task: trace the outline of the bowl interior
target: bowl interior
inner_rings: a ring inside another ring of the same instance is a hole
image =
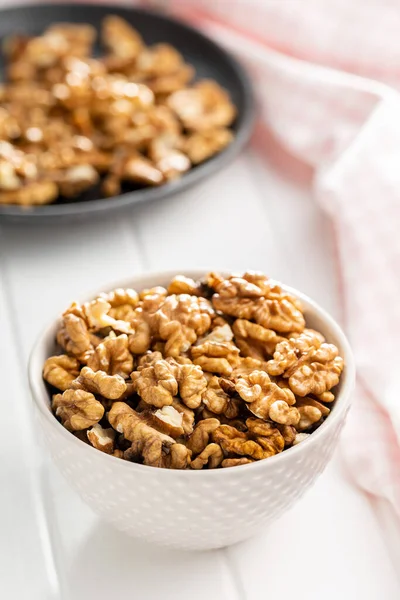
[[[339,384],[335,389],[336,393],[336,399],[329,416],[317,430],[313,432],[306,441],[264,461],[260,461],[232,469],[223,469],[216,471],[229,472],[234,471],[239,468],[254,468],[261,463],[270,463],[270,461],[281,460],[289,453],[300,452],[302,448],[311,443],[331,427],[348,409],[355,379],[355,370],[353,354],[346,337],[341,329],[331,316],[312,300],[303,294],[292,288],[282,285],[284,289],[298,297],[303,304],[307,326],[318,330],[326,337],[327,341],[336,345],[345,361],[345,366]],[[80,445],[83,451],[94,451],[103,458],[135,468],[152,468],[119,460],[97,451],[70,434],[58,421],[53,415],[50,408],[50,395],[42,376],[43,365],[46,359],[57,351],[55,339],[60,321],[59,317],[51,323],[40,336],[32,351],[29,367],[29,381],[35,404],[39,410],[58,432],[72,442]],[[125,288],[129,287],[140,290],[158,285],[167,287],[171,279],[178,273],[197,280],[211,270],[182,271],[178,269],[170,272],[163,272],[139,276],[116,282],[106,286],[94,293],[88,294],[78,300],[82,302],[92,299],[101,292],[109,291],[118,287]],[[216,472],[215,471],[193,471],[201,474]],[[163,468],[156,471],[169,472]]]

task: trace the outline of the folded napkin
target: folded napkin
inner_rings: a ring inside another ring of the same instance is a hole
[[[246,62],[253,75],[260,102],[262,123],[284,146],[291,155],[312,168],[314,198],[332,218],[337,246],[337,281],[343,312],[343,324],[350,337],[356,358],[358,377],[354,406],[351,411],[342,446],[353,480],[369,494],[385,498],[400,518],[400,397],[397,370],[400,363],[400,96],[397,91],[400,87],[400,14],[398,2],[380,1],[366,3],[362,0],[304,0],[300,2],[249,0],[169,0],[167,7],[214,36]]]

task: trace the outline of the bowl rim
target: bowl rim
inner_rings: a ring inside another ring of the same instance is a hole
[[[331,413],[324,421],[306,440],[280,453],[268,458],[232,468],[196,470],[189,469],[179,470],[158,468],[126,461],[100,451],[79,439],[69,431],[56,419],[49,406],[49,395],[46,389],[42,375],[43,367],[41,356],[43,347],[48,343],[49,337],[54,342],[54,329],[61,317],[54,319],[41,331],[34,344],[29,358],[28,369],[28,378],[31,394],[37,409],[55,431],[65,439],[67,443],[75,444],[84,452],[90,452],[92,459],[94,451],[100,460],[105,459],[111,467],[129,469],[132,474],[138,469],[142,474],[144,470],[167,477],[173,474],[193,473],[185,477],[216,477],[218,473],[224,477],[240,468],[255,471],[266,467],[300,455],[305,449],[309,449],[334,426],[347,411],[350,405],[350,397],[355,385],[356,370],[354,356],[347,338],[339,325],[331,315],[317,303],[305,294],[274,279],[284,290],[294,295],[304,303],[306,312],[311,310],[321,318],[338,340],[345,363],[345,374],[340,391],[335,399],[334,408]],[[158,271],[149,271],[118,280],[102,286],[100,290],[85,294],[80,298],[80,302],[87,301],[102,292],[120,287],[124,288],[135,287],[135,283],[141,280],[149,282],[142,284],[136,284],[137,287],[149,285],[153,286],[160,285],[157,280],[170,280],[178,273],[198,280],[208,272],[215,271],[225,274],[232,271],[225,269],[199,269],[178,269]]]

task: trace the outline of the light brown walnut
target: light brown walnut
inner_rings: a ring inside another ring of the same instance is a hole
[[[344,363],[342,357],[336,356],[333,360],[325,363],[319,362],[312,362],[309,364],[304,364],[290,375],[289,380],[289,385],[293,392],[299,396],[306,396],[310,394],[320,395],[328,391],[339,383],[340,376],[344,367]]]
[[[300,419],[300,415],[299,410],[295,407],[290,407],[286,401],[282,400],[277,400],[270,405],[269,412],[269,419],[275,422],[280,424],[289,426],[298,424]]]
[[[285,447],[289,446],[293,444],[297,433],[297,431],[295,427],[290,425],[283,425],[276,423],[277,424],[273,423],[280,432],[284,439],[285,445]]]
[[[300,396],[311,394],[318,396],[325,394],[321,399],[326,398],[326,402],[333,402],[334,396],[328,391],[337,384],[344,366],[343,359],[338,356],[338,350],[336,346],[324,342],[321,334],[312,330],[307,330],[301,334],[284,341],[277,345],[273,359],[268,362],[267,370],[270,375],[281,375],[289,381],[289,385],[293,392]]]
[[[143,311],[143,308],[137,308],[131,318],[130,322],[133,333],[129,337],[129,349],[132,354],[138,355],[143,354],[149,350],[151,345],[151,327],[149,321],[150,317],[147,313]]]
[[[221,88],[215,81],[209,80],[204,80],[196,83],[193,87],[180,90],[170,95],[167,100],[167,104],[177,115],[186,129],[197,131],[204,131],[216,128],[229,126],[235,118],[236,110],[229,97],[226,91]]]
[[[145,465],[162,467],[165,455],[164,450],[169,448],[175,443],[174,439],[156,430],[146,423],[142,415],[131,409],[126,403],[120,402],[115,402],[108,414],[108,419],[112,427],[118,432],[123,434],[124,438],[132,443],[131,448],[124,453],[124,457],[128,460],[143,460]]]
[[[53,181],[33,181],[31,182],[27,182],[25,186],[17,189],[7,189],[9,190],[0,189],[0,205],[5,204],[13,204],[25,206],[36,205],[40,205],[52,203],[58,197],[58,187]]]
[[[177,396],[178,390],[178,382],[176,378],[177,372],[176,366],[169,363],[165,360],[159,360],[148,366],[143,368],[139,371],[133,372],[131,376],[136,391],[147,404],[160,408],[171,405],[175,396]]]
[[[277,376],[286,372],[294,366],[299,366],[314,356],[317,349],[325,346],[321,340],[322,336],[312,330],[305,330],[302,334],[293,335],[287,340],[281,341],[277,346],[273,355],[273,359],[268,362],[267,371],[270,375]],[[302,363],[298,364],[301,358]]]
[[[199,419],[210,419],[208,418],[216,419],[222,424],[229,425],[241,431],[246,431],[247,428],[244,422],[239,416],[239,411],[237,411],[236,416],[232,418],[228,418],[223,414],[217,414],[211,411],[205,406],[203,406],[198,416]],[[241,400],[233,399],[234,401],[238,400],[242,406]]]
[[[93,352],[94,348],[86,325],[83,319],[73,314],[66,314],[63,318],[61,327],[57,333],[57,342],[67,353],[72,355],[77,358],[80,362],[85,364]]]
[[[335,398],[335,396],[332,392],[328,391],[327,391],[320,394],[317,394],[315,395],[318,400],[325,403],[330,403],[334,402]]]
[[[56,181],[60,193],[67,198],[71,198],[80,194],[86,190],[94,186],[99,180],[99,175],[96,169],[90,164],[84,163],[70,167],[60,174]]]
[[[210,341],[207,339],[198,345],[192,346],[191,351],[191,355],[194,363],[199,366],[205,371],[221,375],[228,376],[232,374],[233,370],[239,363],[239,349],[231,342],[226,342]]]
[[[52,356],[46,360],[43,370],[43,376],[46,381],[58,389],[64,391],[69,388],[73,380],[78,376],[80,367],[79,361],[76,358],[65,355],[60,355],[58,356]]]
[[[185,431],[183,425],[183,414],[170,405],[169,406],[165,406],[151,414],[150,413],[148,423],[158,430],[174,438],[177,438],[184,435]]]
[[[267,329],[256,323],[243,319],[236,319],[233,325],[233,331],[235,335],[235,342],[240,349],[243,356],[253,358],[262,361],[266,360],[273,354],[277,344],[284,339],[271,329]]]
[[[194,455],[200,454],[206,447],[210,441],[211,435],[220,425],[220,421],[214,417],[210,419],[206,419],[199,421],[195,428],[193,432],[189,437],[186,446],[191,450]]]
[[[220,446],[214,443],[209,443],[204,449],[191,463],[190,466],[192,469],[199,470],[206,466],[210,469],[217,468],[222,462],[224,458],[223,452]]]
[[[183,149],[193,164],[199,164],[222,150],[232,142],[234,137],[232,131],[223,127],[192,133],[184,141]]]
[[[117,288],[108,293],[101,294],[100,297],[102,298],[111,305],[109,312],[109,316],[117,320],[121,320],[130,322],[135,316],[135,309],[138,305],[139,301],[139,296],[135,290],[128,288],[125,289],[121,288]]]
[[[184,173],[190,169],[191,163],[188,157],[180,149],[182,142],[181,136],[167,132],[156,138],[153,138],[149,143],[148,153],[149,157],[153,162],[156,168],[159,169],[166,181],[170,181],[178,178]],[[174,293],[189,293],[191,292],[178,291]]]
[[[300,415],[300,419],[296,427],[297,430],[301,432],[307,430],[322,419],[327,417],[330,413],[330,409],[318,401],[308,397],[297,398],[296,405]]]
[[[127,385],[124,379],[119,375],[109,375],[103,371],[99,370],[95,372],[90,367],[83,367],[77,379],[71,385],[76,389],[83,389],[94,394],[99,394],[105,398],[111,400],[116,400],[121,398],[127,390]]]
[[[279,333],[292,332],[292,331],[299,332],[303,331],[305,324],[305,320],[303,315],[296,302],[290,297],[284,296],[275,300],[260,298],[255,304],[253,314],[254,321],[259,324],[268,329],[272,329]]]
[[[157,311],[154,316],[153,325],[161,339],[166,341],[165,350],[166,355],[175,357],[182,353],[187,351],[194,342],[210,328],[211,322],[211,317],[214,313],[211,305],[206,299],[186,294],[175,295],[175,294],[167,297],[162,305]]]
[[[179,393],[183,403],[190,409],[194,409],[199,407],[201,403],[203,393],[207,386],[207,381],[203,374],[202,370],[199,366],[192,364],[183,364],[178,366],[177,371],[178,375]]]
[[[177,295],[182,294],[196,295],[196,296],[200,294],[200,284],[192,279],[181,275],[178,275],[172,279],[168,287],[168,294],[173,294]]]
[[[248,375],[254,371],[266,371],[267,362],[251,357],[247,357],[243,358],[241,356],[239,365],[235,368],[231,376],[232,381],[236,381],[242,376]]]
[[[207,335],[198,340],[200,344],[207,341],[213,342],[224,343],[232,342],[234,335],[232,329],[228,323],[221,317],[218,316],[213,319],[212,325],[212,329],[207,333]]]
[[[135,63],[135,68],[137,75],[140,75],[145,78],[154,78],[174,74],[181,69],[184,64],[184,60],[183,57],[176,48],[166,43],[159,43],[146,48],[139,54]]]
[[[139,297],[141,302],[141,306],[144,312],[149,314],[153,314],[161,307],[164,302],[167,295],[167,291],[164,287],[160,286],[156,286],[154,287],[143,290],[139,293]]]
[[[262,297],[265,289],[254,282],[254,278],[252,273],[246,273],[242,276],[232,274],[226,278],[218,274],[212,273],[207,276],[208,285],[217,292],[212,296],[212,302],[215,309],[225,314],[239,318],[248,320],[252,319],[255,308],[255,300]]]
[[[52,401],[52,408],[56,416],[59,417],[64,427],[70,431],[76,431],[85,429],[98,423],[104,415],[104,408],[101,403],[97,400],[92,393],[82,390],[77,390],[69,389],[60,394],[54,395]]]
[[[258,460],[270,457],[282,451],[284,447],[284,440],[279,431],[267,423],[262,422],[258,419],[247,419],[246,423],[248,427],[248,432],[241,432],[234,428],[227,425],[222,425],[213,432],[212,437],[213,441],[219,444],[224,451],[230,454],[249,457]]]
[[[242,275],[236,274],[231,274],[225,277],[217,273],[210,273],[207,277],[208,286],[224,297],[253,298],[254,299],[262,297],[269,293],[271,285],[270,280],[262,273],[254,271],[248,271]]]
[[[304,336],[306,336],[312,340],[319,342],[318,346],[326,341],[324,336],[319,332],[313,329],[309,328],[305,328],[302,333],[296,332],[290,332],[286,335],[288,339],[298,339],[301,335],[304,339]]]
[[[139,371],[145,368],[155,364],[157,362],[161,360],[163,360],[163,356],[161,352],[157,351],[152,351],[154,352],[147,352],[139,359],[137,369]]]
[[[137,59],[144,46],[143,41],[139,33],[123,19],[114,15],[109,15],[103,20],[101,34],[102,42],[111,54],[121,59],[128,59],[129,61]]]
[[[206,407],[211,411],[216,414],[220,414],[225,413],[228,407],[230,400],[230,396],[221,389],[219,382],[219,377],[213,376],[209,381],[207,385],[207,389],[203,393],[202,399]]]
[[[215,310],[230,316],[245,319],[252,319],[254,312],[254,301],[250,298],[242,298],[238,297],[222,296],[218,294],[214,294],[212,298],[212,303]]]
[[[171,406],[178,412],[182,415],[182,426],[185,435],[190,435],[193,431],[195,420],[195,412],[180,402],[178,399],[174,398]]]
[[[96,332],[105,328],[110,327],[114,330],[123,333],[129,334],[133,331],[129,323],[125,321],[112,318],[109,314],[112,305],[100,296],[94,300],[83,304],[73,303],[63,315],[73,314],[82,319],[85,323],[89,331]]]
[[[115,438],[115,431],[111,428],[104,428],[99,424],[97,424],[87,431],[87,437],[93,447],[107,454],[113,454],[114,450]]]
[[[187,469],[191,464],[191,452],[184,444],[176,443],[169,448],[169,453],[164,456],[163,461],[162,468],[178,469]]]
[[[249,410],[256,416],[262,419],[272,418],[270,411],[275,402],[282,402],[286,404],[287,408],[286,416],[284,421],[283,412],[284,408],[283,404],[275,405],[273,411],[273,416],[280,419],[278,422],[285,424],[292,425],[300,418],[295,409],[289,407],[295,403],[295,397],[289,388],[281,388],[275,383],[271,381],[267,373],[260,371],[254,371],[248,375],[243,376],[239,378],[236,384],[236,389],[240,396],[248,405]]]
[[[125,379],[129,377],[133,369],[133,358],[128,347],[128,338],[126,334],[122,334],[118,336],[112,333],[97,346],[87,362],[87,366],[94,371],[103,371],[109,375],[118,375]]]
[[[107,293],[100,294],[101,299],[102,298],[111,305],[111,308],[116,308],[121,306],[128,305],[134,308],[138,305],[139,301],[139,295],[136,291],[131,288],[115,288],[115,289]]]
[[[184,64],[175,72],[170,74],[162,75],[146,80],[146,83],[150,89],[154,92],[156,98],[161,100],[172,93],[181,89],[193,79],[195,72],[194,68],[190,65]]]

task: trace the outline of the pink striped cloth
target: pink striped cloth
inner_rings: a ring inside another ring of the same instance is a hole
[[[335,232],[338,252],[338,285],[343,307],[343,320],[355,352],[358,371],[356,398],[342,445],[353,479],[369,494],[387,499],[400,517],[400,395],[396,371],[400,363],[400,97],[400,1],[370,0],[305,0],[301,2],[250,0],[170,0],[168,7],[218,39],[247,63],[254,77],[260,102],[262,123],[280,142],[289,154],[312,169],[312,183],[315,199],[331,217]]]

